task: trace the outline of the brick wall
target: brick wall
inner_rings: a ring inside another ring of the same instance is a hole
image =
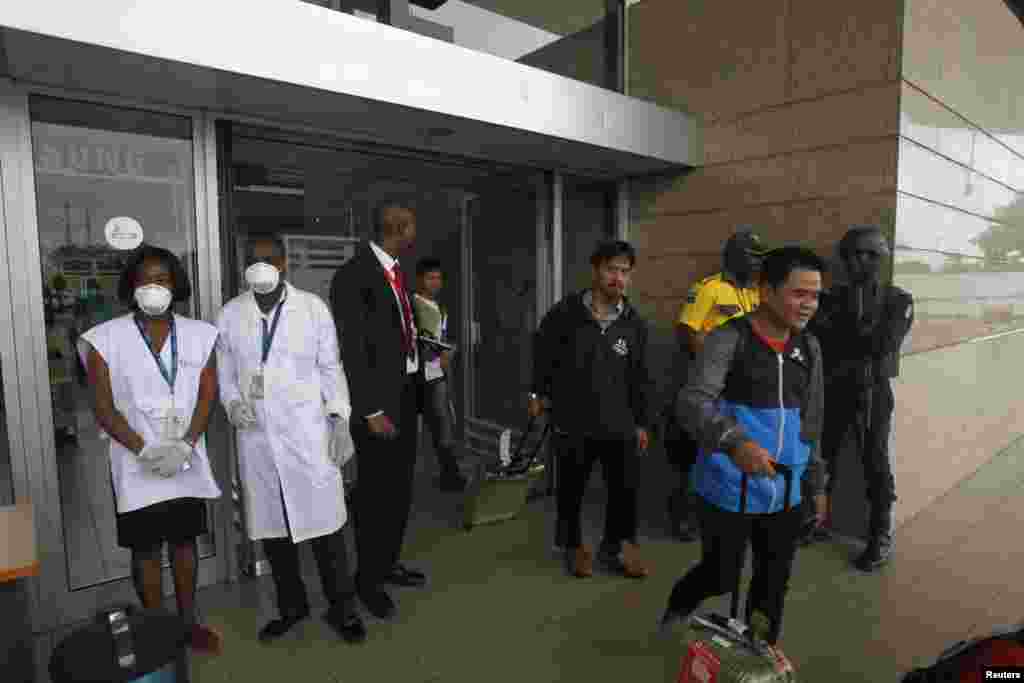
[[[898,4],[876,0],[844,6],[845,17],[827,4],[808,0],[716,1],[645,0],[632,7],[630,18],[630,94],[689,111],[701,120],[704,164],[684,176],[634,182],[632,200],[632,236],[642,252],[633,294],[662,328],[668,328],[687,288],[695,280],[719,269],[721,244],[738,224],[753,224],[768,243],[803,242],[831,257],[835,243],[851,222],[891,221],[895,203],[899,118],[899,53],[902,12]]]

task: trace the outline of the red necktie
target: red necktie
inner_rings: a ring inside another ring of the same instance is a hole
[[[406,345],[406,349],[409,357],[414,357],[414,349],[412,335],[413,319],[412,308],[405,289],[402,273],[397,264],[392,268],[389,279],[396,290],[400,301],[403,315],[403,335]]]

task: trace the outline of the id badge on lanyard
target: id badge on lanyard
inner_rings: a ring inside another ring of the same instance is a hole
[[[160,373],[169,389],[169,396],[167,402],[155,417],[155,430],[161,439],[170,440],[177,440],[183,437],[185,432],[184,416],[176,409],[175,392],[175,385],[178,367],[178,343],[176,331],[176,325],[172,316],[169,333],[171,349],[171,364],[169,369],[164,363],[159,352],[154,349],[152,340],[141,322],[136,318],[136,325],[146,344]]]
[[[278,303],[273,320],[268,330],[267,317],[261,317],[262,333],[261,338],[262,344],[260,369],[251,379],[249,395],[250,400],[257,401],[265,399],[265,368],[280,319],[284,303],[283,299]]]
[[[251,377],[249,397],[252,400],[264,400],[264,373],[262,365],[261,366],[260,371]]]

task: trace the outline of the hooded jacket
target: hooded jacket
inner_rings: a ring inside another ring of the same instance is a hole
[[[583,291],[562,299],[545,315],[535,336],[532,392],[552,400],[552,417],[556,428],[570,434],[602,439],[633,439],[639,426],[650,430],[652,423],[651,405],[652,385],[647,363],[648,326],[625,297],[621,315],[604,331],[583,302]]]
[[[789,503],[795,508],[801,501],[801,479],[806,478],[814,495],[822,492],[824,483],[818,445],[823,424],[824,396],[821,351],[815,337],[807,332],[792,335],[783,352],[779,353],[767,345],[753,330],[748,317],[732,319],[709,334],[684,386],[678,394],[676,407],[679,420],[697,439],[701,447],[695,473],[697,492],[708,502],[728,511],[739,511],[739,497],[742,472],[725,452],[743,441],[752,440],[771,453],[774,459],[789,466],[793,473]],[[751,476],[748,485],[747,513],[755,514],[775,513],[785,508],[785,480],[781,474],[774,477]]]

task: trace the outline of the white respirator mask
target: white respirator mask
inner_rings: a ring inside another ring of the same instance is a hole
[[[169,288],[156,284],[150,284],[136,288],[134,294],[135,300],[142,312],[148,316],[153,317],[163,315],[168,309],[174,296]]]
[[[268,294],[274,291],[278,287],[280,280],[280,272],[277,268],[270,264],[265,262],[257,262],[248,267],[245,272],[245,278],[246,282],[256,294]]]

